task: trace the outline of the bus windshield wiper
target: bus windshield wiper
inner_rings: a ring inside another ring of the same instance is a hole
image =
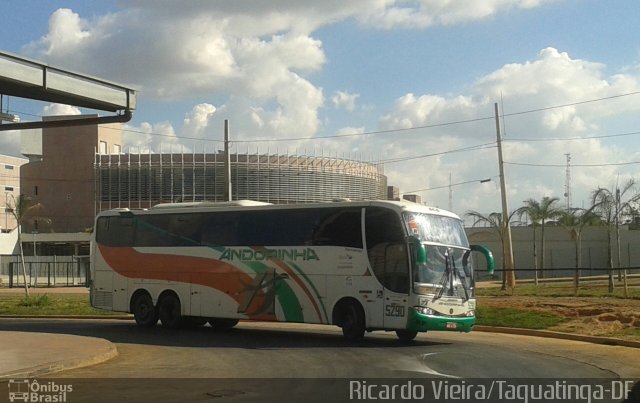
[[[447,294],[449,296],[454,296],[454,281],[457,276],[464,291],[465,296],[464,301],[468,301],[470,298],[468,290],[466,286],[462,280],[457,273],[457,269],[455,265],[455,260],[450,255],[450,251],[448,248],[445,252],[445,269],[439,283],[440,287],[438,294],[434,296],[433,301],[440,299],[444,294],[446,288],[448,289]],[[447,288],[447,282],[449,286]]]
[[[450,259],[448,250],[445,250],[444,256],[445,258],[445,269],[441,278],[439,282],[439,291],[434,297],[432,301],[435,301],[441,298],[444,294],[445,290],[447,287],[447,282],[451,282],[452,286],[452,278],[450,281],[451,272]]]

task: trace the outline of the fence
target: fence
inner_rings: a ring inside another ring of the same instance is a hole
[[[26,281],[32,287],[86,286],[89,284],[90,268],[90,261],[89,256],[69,256],[57,257],[40,257],[40,261],[30,261],[25,258]],[[7,284],[9,288],[20,287],[24,287],[24,279],[22,265],[19,254],[18,255],[2,256],[0,268],[0,278],[3,284]]]
[[[603,276],[608,276],[610,271],[617,281],[621,281],[622,271],[626,270],[628,275],[636,278],[640,278],[640,267],[623,267],[619,268],[615,267],[611,269],[607,268],[590,268],[584,267],[578,269],[578,278],[582,280],[588,280],[594,278],[599,278]],[[538,279],[541,281],[559,279],[573,279],[576,274],[576,268],[550,267],[543,270],[538,269]],[[492,275],[484,268],[476,270],[476,280],[496,280],[502,278],[503,269],[497,267]],[[531,280],[535,278],[535,269],[529,269],[515,268],[516,280]]]

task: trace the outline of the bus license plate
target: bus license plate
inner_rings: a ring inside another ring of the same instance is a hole
[[[457,323],[453,322],[447,322],[446,324],[446,328],[449,329],[456,329],[457,327]]]

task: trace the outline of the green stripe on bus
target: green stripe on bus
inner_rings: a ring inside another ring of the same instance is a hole
[[[299,267],[295,263],[291,262],[286,262],[294,269],[304,278],[306,282],[311,288],[315,294],[317,301],[319,302],[324,314],[326,322],[329,320],[327,312],[321,296],[314,284],[308,277],[306,273]]]
[[[278,281],[276,285],[276,295],[280,304],[285,317],[285,322],[304,322],[301,305],[297,297],[289,285],[283,281]],[[269,268],[268,266],[260,262],[254,261],[244,262],[248,267],[258,274],[266,272]]]

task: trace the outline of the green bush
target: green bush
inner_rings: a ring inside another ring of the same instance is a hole
[[[23,297],[18,303],[19,306],[28,307],[42,307],[50,305],[51,301],[47,294],[41,294],[43,295],[27,296]]]

